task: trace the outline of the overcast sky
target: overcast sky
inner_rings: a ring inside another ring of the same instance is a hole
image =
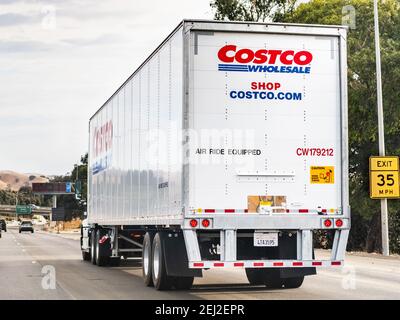
[[[47,174],[66,174],[87,150],[88,138],[88,119],[183,18],[212,18],[212,12],[209,6],[209,0],[149,0],[145,1],[129,0],[0,0],[0,170],[13,170],[26,173],[31,172]]]

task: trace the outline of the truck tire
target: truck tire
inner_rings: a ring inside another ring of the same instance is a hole
[[[92,264],[96,265],[96,229],[92,229],[91,234],[91,250],[90,248],[91,256],[91,260]]]
[[[91,254],[90,252],[82,251],[82,259],[85,261],[90,261],[91,259]]]
[[[171,289],[173,282],[173,277],[167,275],[166,268],[164,253],[164,245],[160,231],[155,236],[153,240],[152,249],[152,276],[154,287],[158,290],[167,290]]]
[[[192,287],[194,279],[193,275],[192,277],[175,277],[173,280],[173,287],[178,290],[188,290]]]
[[[152,244],[154,236],[154,234],[150,232],[147,232],[144,237],[143,243],[142,258],[142,273],[144,282],[146,286],[151,287],[149,286],[154,286],[152,276],[152,267],[153,269],[152,260]]]
[[[99,243],[100,239],[107,234],[107,231],[103,229],[97,229],[96,236],[96,265],[99,266],[104,266],[108,265],[110,260],[111,254],[110,239],[107,240],[103,243]]]
[[[303,284],[304,276],[289,278],[281,278],[278,271],[274,269],[264,269],[246,268],[246,275],[250,284],[253,285],[264,285],[270,288],[274,289],[287,288],[287,289],[292,288],[298,288]]]
[[[283,280],[283,283],[284,287],[288,289],[293,288],[297,288],[301,287],[302,284],[304,280],[304,276],[299,276],[301,277],[288,278]]]
[[[265,283],[265,274],[264,269],[248,268],[246,268],[246,275],[248,280],[251,285],[264,285]]]

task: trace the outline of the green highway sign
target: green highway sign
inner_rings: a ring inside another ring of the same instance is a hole
[[[32,212],[31,207],[28,205],[17,205],[16,208],[16,213],[19,214],[31,214]]]

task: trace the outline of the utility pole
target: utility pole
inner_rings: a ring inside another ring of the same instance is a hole
[[[384,126],[383,105],[382,91],[381,68],[380,46],[379,29],[378,6],[378,0],[374,0],[374,25],[375,41],[376,63],[377,91],[377,103],[378,125],[379,151],[379,156],[385,156]],[[381,199],[381,219],[382,241],[382,252],[384,256],[389,256],[389,243],[388,220],[388,214],[387,199]]]
[[[79,165],[77,162],[76,167],[76,181],[80,180],[79,179]]]

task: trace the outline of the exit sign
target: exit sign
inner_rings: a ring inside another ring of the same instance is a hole
[[[399,158],[395,156],[379,157],[381,156],[371,156],[369,161],[370,173],[370,197],[373,199],[396,198],[400,198],[399,170]]]
[[[32,212],[31,207],[28,205],[17,205],[16,208],[16,213],[19,214],[31,214]]]

